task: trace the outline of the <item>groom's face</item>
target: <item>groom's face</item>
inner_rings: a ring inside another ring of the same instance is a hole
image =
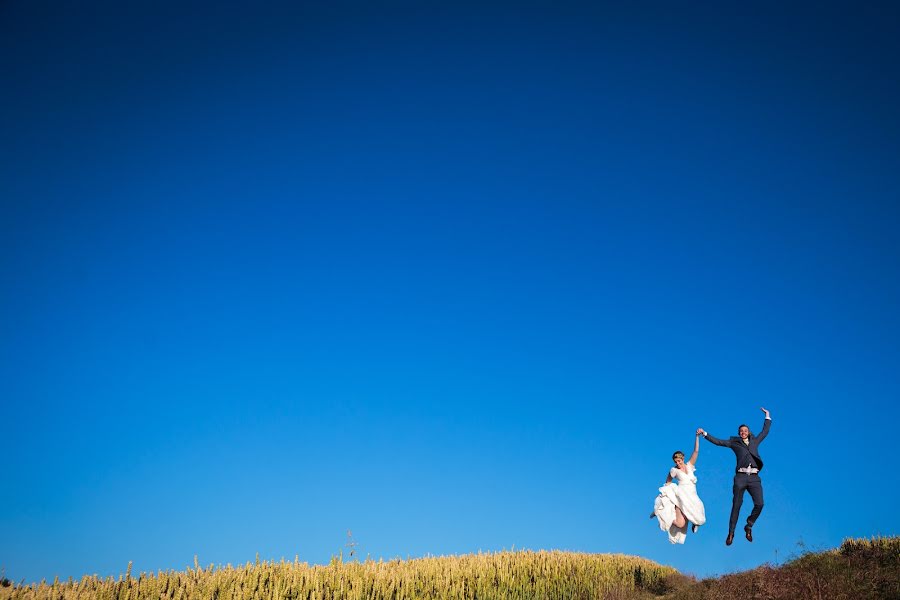
[[[743,439],[747,439],[749,436],[750,432],[748,427],[744,426],[743,426],[739,428],[739,436]]]

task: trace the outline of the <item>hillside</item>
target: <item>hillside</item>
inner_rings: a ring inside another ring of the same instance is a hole
[[[205,599],[228,600],[281,599],[331,600],[422,599],[447,599],[474,600],[591,599],[632,600],[658,598],[670,600],[691,600],[731,598],[772,600],[814,598],[818,600],[871,599],[900,599],[900,537],[847,540],[836,550],[805,554],[777,568],[767,564],[752,570],[699,581],[679,574],[676,570],[639,557],[605,554],[590,554],[555,551],[523,551],[385,561],[345,562],[336,557],[329,565],[318,566],[297,562],[259,562],[239,566],[209,567],[166,572],[132,575],[130,567],[123,577],[102,579],[90,575],[76,581],[16,585],[4,580],[0,586],[0,600],[170,599],[175,600]]]
[[[865,539],[846,539],[838,549],[815,553],[807,553],[779,567],[764,565],[752,570],[709,579],[681,586],[665,597],[670,600],[692,600],[729,598],[779,600],[811,599],[822,600],[878,599],[900,600],[900,536]]]

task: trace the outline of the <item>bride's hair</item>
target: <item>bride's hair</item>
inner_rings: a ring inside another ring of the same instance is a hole
[[[679,450],[674,453],[673,452],[672,458],[673,460],[678,456],[680,455],[683,459],[685,455],[684,454],[682,451]]]

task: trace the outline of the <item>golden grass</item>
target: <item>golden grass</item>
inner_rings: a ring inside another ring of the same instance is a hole
[[[132,600],[167,599],[176,600],[209,599],[222,600],[297,599],[311,600],[440,599],[632,599],[650,597],[669,590],[678,571],[642,558],[622,555],[576,553],[556,551],[517,551],[406,560],[346,562],[336,557],[329,565],[313,566],[298,562],[259,562],[238,567],[229,566],[201,568],[196,562],[193,569],[132,576],[130,564],[125,576],[102,579],[91,575],[75,581],[0,587],[0,600],[79,600],[83,599]]]

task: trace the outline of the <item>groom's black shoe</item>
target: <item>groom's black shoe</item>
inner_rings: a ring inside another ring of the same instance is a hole
[[[734,537],[734,532],[732,531],[730,532],[729,532],[725,542],[726,546],[730,546],[732,544]]]
[[[749,526],[745,526],[744,530],[746,539],[750,542],[753,542],[752,532],[752,528]]]

